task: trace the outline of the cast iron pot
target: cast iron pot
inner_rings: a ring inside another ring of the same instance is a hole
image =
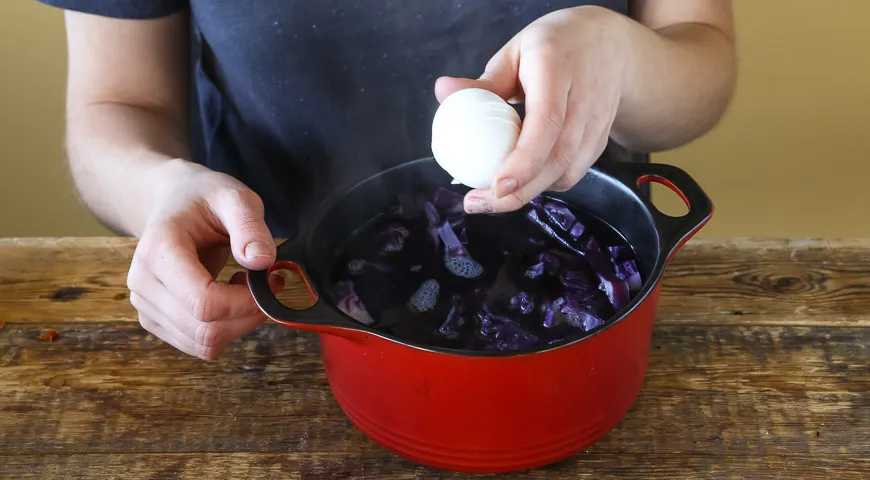
[[[412,344],[361,324],[346,316],[320,294],[329,283],[328,273],[337,253],[353,232],[394,202],[397,194],[420,182],[431,187],[449,184],[451,178],[429,157],[381,172],[324,204],[295,238],[279,245],[276,264],[268,270],[248,272],[249,288],[264,314],[280,324],[320,334],[323,361],[332,393],[343,411],[362,432],[387,450],[419,464],[449,470],[480,473],[496,473],[532,469],[560,461],[582,451],[607,434],[626,415],[640,391],[644,379],[663,271],[675,252],[708,221],[714,211],[711,201],[689,175],[676,167],[660,164],[613,163],[596,165],[571,191],[548,194],[609,223],[634,247],[645,283],[633,300],[605,327],[585,338],[524,353],[454,351]],[[303,311],[287,308],[274,297],[267,282],[269,273],[288,267],[304,275],[314,305]],[[666,216],[641,195],[639,185],[653,180],[675,190],[687,204],[689,212],[680,218]]]

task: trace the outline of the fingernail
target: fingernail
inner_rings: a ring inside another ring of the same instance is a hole
[[[249,244],[245,247],[244,253],[247,258],[251,259],[259,257],[268,257],[272,255],[271,249],[263,242],[256,241]]]
[[[499,180],[497,184],[496,193],[497,198],[501,198],[514,192],[518,188],[518,183],[516,179],[512,178],[504,178]]]
[[[467,197],[464,202],[464,206],[466,213],[472,214],[491,213],[492,209],[488,202],[483,199],[476,197]]]

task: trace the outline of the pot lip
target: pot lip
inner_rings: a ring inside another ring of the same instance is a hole
[[[372,336],[403,346],[435,354],[471,358],[516,358],[549,353],[562,349],[575,346],[602,334],[629,317],[651,294],[660,283],[669,258],[674,252],[663,252],[661,233],[656,229],[656,240],[658,244],[658,256],[641,289],[628,304],[601,325],[576,338],[552,345],[546,344],[533,349],[514,351],[465,350],[431,346],[411,342],[357,322],[343,313],[330,301],[321,294],[322,288],[317,284],[318,301],[322,303],[336,314],[356,324],[352,327],[346,326],[330,326],[329,329],[353,331]],[[363,180],[355,182],[348,188],[343,188],[331,195],[316,208],[315,219],[321,219],[348,193],[367,181],[369,177]],[[303,258],[307,252],[310,241],[320,221],[312,221],[302,226],[293,242],[300,241]],[[434,157],[429,156],[415,159],[381,171],[381,173],[414,164],[434,162]],[[621,183],[616,177],[594,164],[589,169],[616,182]],[[653,221],[648,210],[645,215],[648,221]],[[279,323],[293,323],[280,321],[271,319]],[[326,331],[325,335],[334,335]],[[313,283],[314,279],[308,278]]]

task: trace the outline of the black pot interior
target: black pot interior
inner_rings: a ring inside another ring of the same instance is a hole
[[[437,187],[448,185],[452,179],[432,158],[424,158],[384,171],[341,193],[336,198],[329,200],[304,228],[302,261],[313,283],[323,297],[323,287],[328,285],[330,269],[346,243],[359,228],[395,203],[399,192],[415,191],[434,192]],[[613,227],[634,248],[645,285],[630,305],[635,304],[659,278],[664,253],[661,248],[661,240],[650,212],[637,193],[604,171],[606,167],[594,167],[571,191],[546,194],[563,200],[574,208],[596,217]]]

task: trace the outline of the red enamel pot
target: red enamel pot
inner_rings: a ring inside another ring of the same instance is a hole
[[[277,262],[270,270],[249,272],[249,287],[261,309],[274,321],[290,327],[319,333],[325,370],[335,399],[352,422],[367,436],[391,452],[415,462],[440,469],[480,473],[499,473],[537,468],[571,457],[601,439],[628,413],[641,388],[645,376],[662,275],[666,265],[680,247],[710,219],[714,205],[694,180],[681,169],[664,164],[604,163],[594,166],[571,191],[549,194],[612,225],[634,248],[645,283],[630,303],[611,320],[594,333],[571,342],[521,353],[456,351],[418,345],[396,338],[350,319],[317,293],[325,289],[332,260],[353,232],[393,203],[396,195],[421,182],[430,186],[449,185],[451,178],[429,157],[381,172],[326,203],[303,227],[301,235],[278,246]],[[285,307],[272,295],[267,281],[269,273],[280,268],[293,268],[304,275],[311,293],[312,306],[302,312]],[[664,215],[641,193],[640,184],[657,181],[676,191],[686,202],[689,212],[680,218]]]

